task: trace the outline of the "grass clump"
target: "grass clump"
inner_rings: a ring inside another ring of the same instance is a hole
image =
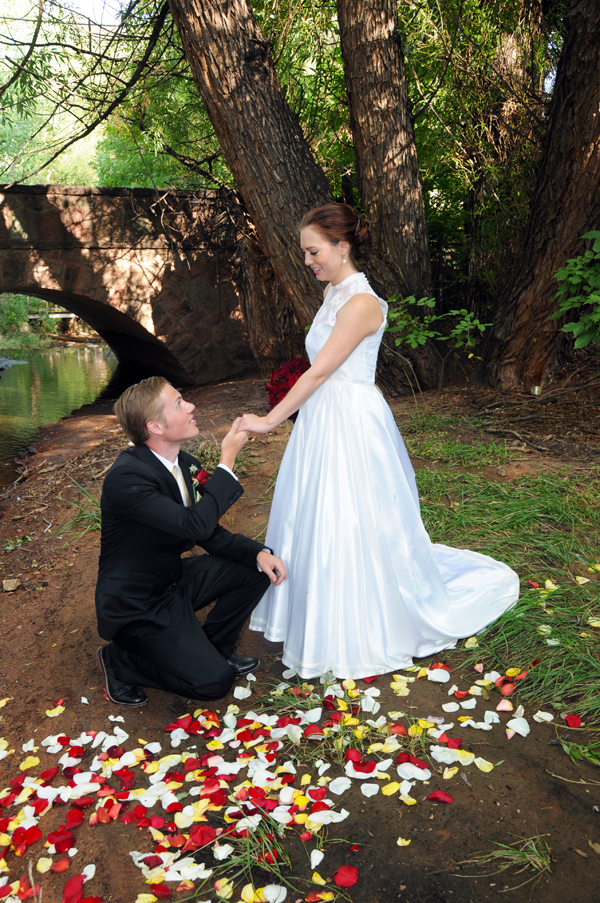
[[[58,530],[58,536],[79,528],[75,538],[78,539],[90,531],[99,530],[101,526],[101,516],[100,499],[92,494],[71,477],[67,474],[78,489],[78,495],[75,501],[66,499],[67,503],[76,508],[76,514],[72,519],[64,523]]]
[[[491,851],[478,853],[471,859],[463,861],[460,865],[473,865],[483,867],[492,866],[499,866],[491,871],[476,875],[465,875],[459,877],[473,877],[477,878],[495,876],[511,868],[516,868],[516,875],[525,872],[533,872],[526,880],[515,886],[505,888],[503,892],[517,889],[526,885],[533,881],[538,882],[543,875],[551,875],[551,850],[544,837],[549,835],[538,835],[528,838],[519,838],[519,842],[512,844],[506,844],[495,842],[496,849]]]

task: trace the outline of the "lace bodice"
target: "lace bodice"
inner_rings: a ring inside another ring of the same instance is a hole
[[[388,306],[386,302],[377,296],[363,273],[355,273],[335,286],[330,285],[327,291],[322,305],[317,313],[306,338],[306,347],[311,364],[331,334],[336,321],[337,312],[354,294],[366,293],[378,298],[384,318],[383,323],[376,333],[365,338],[338,369],[332,374],[331,379],[374,384],[378,352],[386,322]]]

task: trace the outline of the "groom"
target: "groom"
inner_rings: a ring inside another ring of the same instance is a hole
[[[219,524],[219,520],[244,492],[233,473],[235,458],[248,437],[236,421],[222,442],[220,462],[214,473],[202,486],[191,476],[201,468],[195,458],[180,449],[183,442],[198,435],[193,403],[185,402],[177,390],[162,377],[151,377],[127,389],[114,406],[118,421],[134,446],[122,451],[106,475],[101,496],[101,548],[96,595],[98,631],[109,643],[98,650],[98,660],[104,672],[107,696],[116,704],[140,706],[148,701],[139,685],[167,690],[185,697],[213,700],[227,695],[235,678],[258,668],[258,659],[232,655],[238,633],[270,584],[279,585],[286,577],[285,564],[260,544],[243,535],[230,533]],[[195,612],[217,600],[202,628]],[[181,558],[181,554],[198,544],[209,554]]]

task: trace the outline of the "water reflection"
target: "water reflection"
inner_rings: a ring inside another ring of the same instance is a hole
[[[15,364],[1,373],[0,384],[0,484],[7,485],[15,479],[14,457],[19,457],[34,440],[39,426],[57,421],[83,405],[92,402],[106,386],[116,368],[116,359],[107,347],[87,345],[18,352],[4,352],[6,357],[27,362],[22,364]]]

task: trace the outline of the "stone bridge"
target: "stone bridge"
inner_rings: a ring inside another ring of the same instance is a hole
[[[176,382],[199,385],[256,371],[256,363],[246,335],[239,297],[232,279],[238,236],[218,193],[36,185],[0,188],[0,291],[36,296],[57,303],[78,316],[99,333],[122,363],[146,374],[163,374]]]

